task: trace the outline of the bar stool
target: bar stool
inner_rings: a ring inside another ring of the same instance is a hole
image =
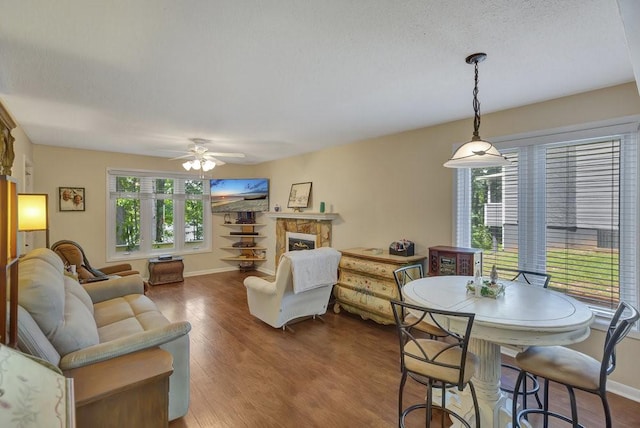
[[[502,268],[500,272],[507,272],[513,275],[511,281],[517,282],[528,285],[537,286],[543,288],[547,288],[551,278],[550,274],[526,270],[518,270],[506,269]],[[525,388],[521,391],[515,388],[512,389],[506,386],[501,384],[500,388],[502,391],[513,395],[514,400],[520,395],[524,393],[527,395],[533,395],[535,398],[539,408],[543,406],[538,393],[540,388],[536,376],[528,374],[526,379],[532,384],[530,389]],[[516,371],[521,371],[518,367],[503,362],[500,366],[504,369]],[[513,393],[515,389],[518,393]]]
[[[399,389],[398,408],[399,417],[398,424],[400,428],[404,428],[406,415],[418,409],[426,408],[426,428],[430,426],[433,408],[441,409],[441,426],[445,426],[445,414],[456,419],[467,428],[471,428],[470,423],[461,415],[446,407],[447,388],[456,388],[461,391],[468,386],[472,397],[475,413],[475,427],[480,428],[479,408],[475,390],[471,380],[479,359],[472,353],[468,352],[468,344],[475,314],[430,309],[391,299],[391,305],[400,342],[401,368],[402,375]],[[427,387],[425,402],[412,405],[405,409],[403,405],[403,393],[407,377]],[[425,318],[448,334],[444,340],[437,340],[424,336],[428,334],[417,329],[418,325],[425,322]],[[463,335],[450,331],[442,324],[443,317],[463,331]],[[441,405],[433,405],[433,387],[441,390]],[[402,316],[408,310],[416,317],[410,322]]]
[[[621,301],[607,330],[602,361],[598,361],[592,357],[571,349],[560,346],[533,346],[516,355],[516,363],[521,370],[515,385],[515,389],[519,390],[521,384],[528,372],[544,379],[544,403],[542,409],[526,409],[526,394],[523,401],[523,410],[517,413],[517,403],[514,399],[512,410],[513,417],[512,426],[519,427],[521,419],[530,414],[544,414],[544,426],[548,427],[548,418],[552,417],[570,423],[574,427],[584,427],[578,422],[577,408],[574,389],[582,390],[599,396],[603,405],[607,428],[611,428],[612,424],[611,415],[606,395],[606,382],[608,375],[614,371],[616,364],[616,358],[615,347],[628,333],[632,326],[640,318],[637,309]],[[554,412],[549,410],[549,380],[564,385],[567,389],[570,399],[571,417]]]
[[[422,264],[412,264],[410,265],[406,265],[396,269],[393,273],[397,287],[399,299],[400,301],[404,301],[402,288],[408,283],[416,279],[423,278],[423,268]],[[433,339],[447,336],[447,333],[435,325],[424,322],[417,325],[415,328],[426,333]],[[403,320],[408,320],[408,322],[415,320],[415,317],[409,313],[403,313]]]

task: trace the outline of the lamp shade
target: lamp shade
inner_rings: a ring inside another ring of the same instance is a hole
[[[491,143],[480,139],[476,140],[472,140],[464,144],[456,150],[451,159],[444,163],[444,166],[450,168],[477,168],[499,166],[507,166],[511,164]]]
[[[48,194],[18,194],[18,227],[19,231],[40,231],[48,229],[48,213],[47,209],[48,205]]]

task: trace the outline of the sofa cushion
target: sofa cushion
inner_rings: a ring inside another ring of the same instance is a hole
[[[20,262],[19,289],[19,303],[32,317],[60,355],[65,355],[76,350],[99,343],[97,328],[91,310],[87,305],[87,296],[83,296],[81,289],[76,286],[72,280],[64,275],[64,265],[58,256],[51,250],[43,248],[30,251]]]
[[[64,283],[66,291],[70,293],[79,299],[89,311],[93,315],[94,310],[92,301],[89,295],[82,285],[76,280],[72,278],[65,275],[64,279]]]
[[[18,347],[21,351],[43,359],[56,366],[59,364],[61,358],[60,355],[44,335],[37,324],[25,309],[18,305]]]
[[[94,316],[97,326],[100,343],[104,343],[125,336],[146,331],[169,324],[169,321],[160,312],[154,302],[144,295],[134,294],[94,304]]]

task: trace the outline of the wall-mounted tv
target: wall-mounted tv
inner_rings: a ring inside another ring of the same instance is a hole
[[[269,180],[265,178],[242,178],[240,179],[210,179],[210,185],[211,207],[212,213],[245,212],[259,212],[268,211],[269,207]]]

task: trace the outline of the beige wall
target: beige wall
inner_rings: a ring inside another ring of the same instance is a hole
[[[429,246],[452,243],[453,171],[442,167],[442,163],[450,156],[453,146],[470,138],[472,130],[470,119],[330,148],[309,154],[251,166],[225,166],[214,170],[213,177],[269,177],[271,192],[271,207],[276,203],[285,208],[291,183],[313,181],[311,211],[317,211],[321,201],[340,216],[333,226],[333,246],[339,249],[357,246],[386,247],[393,239],[406,238],[416,242],[418,252],[424,254]],[[61,239],[79,240],[90,255],[93,264],[98,265],[105,261],[105,180],[107,167],[164,170],[179,170],[179,163],[170,163],[166,159],[57,148],[35,145],[36,191],[55,195],[59,186],[77,186],[87,188],[87,211],[80,213],[59,213],[52,197],[51,214],[51,242]],[[481,135],[488,139],[565,127],[640,114],[640,98],[634,83],[619,86],[483,116]],[[631,356],[640,355],[640,341],[632,339],[624,343],[624,355],[619,360],[620,367],[612,379],[640,390],[640,373],[634,367]],[[223,252],[215,249],[213,253],[188,257],[185,262],[187,273],[222,270],[233,266],[219,260]],[[597,357],[601,351],[602,335],[596,333],[580,347]],[[275,248],[274,232],[275,220],[263,218],[264,230],[269,236],[265,243],[269,249]],[[214,216],[213,245],[223,245],[220,217]],[[273,250],[269,251],[265,269],[274,270]],[[146,261],[135,262],[137,268],[146,273]]]
[[[49,194],[50,240],[52,244],[59,240],[66,239],[76,241],[82,246],[93,267],[107,266],[106,255],[106,236],[107,168],[114,168],[184,172],[179,162],[156,157],[127,155],[118,153],[72,149],[40,145],[34,145],[34,158],[36,166],[36,192]],[[58,187],[85,187],[85,212],[59,212],[57,199]],[[221,262],[215,254],[203,253],[184,258],[186,273],[210,272],[229,267],[228,263]],[[217,169],[224,171],[225,176],[243,174],[236,171],[244,171],[251,168],[226,165]],[[146,259],[132,260],[132,265],[144,275],[148,275]]]

